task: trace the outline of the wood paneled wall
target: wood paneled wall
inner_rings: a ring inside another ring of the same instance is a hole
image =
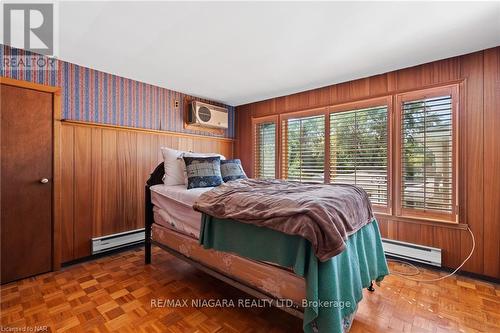
[[[476,250],[463,269],[469,272],[500,278],[500,137],[495,133],[500,127],[500,47],[387,73],[375,76],[245,105],[237,107],[235,156],[241,159],[246,172],[253,176],[252,153],[252,117],[259,117],[338,104],[405,91],[425,88],[448,83],[463,81],[459,116],[460,136],[460,164],[461,174],[459,194],[461,198],[462,222],[468,224],[476,237]],[[468,254],[471,248],[471,239],[467,230],[440,224],[407,222],[385,217],[378,217],[383,237],[442,248],[444,265],[451,268],[457,267]]]
[[[162,160],[160,147],[164,146],[176,149],[198,152],[218,152],[229,158],[233,156],[233,139],[206,137],[183,134],[74,122],[62,122],[61,136],[62,140],[61,158],[62,164],[62,263],[90,255],[91,238],[135,229],[144,227],[144,184],[153,170]]]

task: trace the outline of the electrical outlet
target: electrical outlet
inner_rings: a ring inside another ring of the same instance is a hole
[[[179,107],[179,102],[180,101],[176,100],[174,102],[174,107],[177,108]]]

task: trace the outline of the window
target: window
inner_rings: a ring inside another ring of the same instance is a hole
[[[400,187],[400,215],[410,215],[456,220],[456,139],[455,108],[457,92],[455,87],[448,87],[414,93],[410,93],[399,96],[399,123]]]
[[[254,156],[254,173],[256,178],[276,178],[276,122],[271,120],[269,121],[263,120],[265,121],[255,123],[255,140],[254,145],[255,149]]]
[[[389,169],[388,156],[389,152],[388,129],[388,105],[380,106],[330,113],[330,183],[347,183],[356,185],[363,188],[369,195],[373,205],[388,207],[389,199],[388,173]]]
[[[458,223],[458,114],[459,84],[445,86],[391,95],[326,107],[255,119],[255,176],[262,178],[280,178],[292,181],[327,183],[347,183],[361,187],[368,193],[375,212],[393,216],[401,220],[426,220]]]
[[[290,118],[282,121],[282,137],[283,157],[282,174],[284,179],[295,181],[324,182],[325,146],[325,115],[314,116],[298,118]]]

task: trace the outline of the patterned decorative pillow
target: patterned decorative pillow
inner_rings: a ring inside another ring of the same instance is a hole
[[[212,187],[221,185],[223,181],[222,179],[220,165],[221,160],[219,156],[209,157],[188,157],[184,156],[183,158],[186,166],[187,175],[188,179],[187,189],[199,188],[204,187]]]
[[[215,153],[200,153],[188,152],[184,152],[180,157],[181,161],[183,165],[184,179],[184,184],[187,185],[188,183],[186,168],[185,164],[183,160],[183,157],[210,157],[219,156],[221,160],[225,160],[225,156]]]
[[[233,180],[242,179],[246,179],[247,177],[242,167],[240,159],[234,159],[230,160],[220,160],[221,166],[220,165],[221,170],[221,174],[224,182],[227,182]]]

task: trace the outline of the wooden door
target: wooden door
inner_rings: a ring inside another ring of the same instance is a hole
[[[5,283],[51,270],[52,258],[52,141],[53,94],[2,84],[0,88],[1,96],[1,238],[1,282]]]

